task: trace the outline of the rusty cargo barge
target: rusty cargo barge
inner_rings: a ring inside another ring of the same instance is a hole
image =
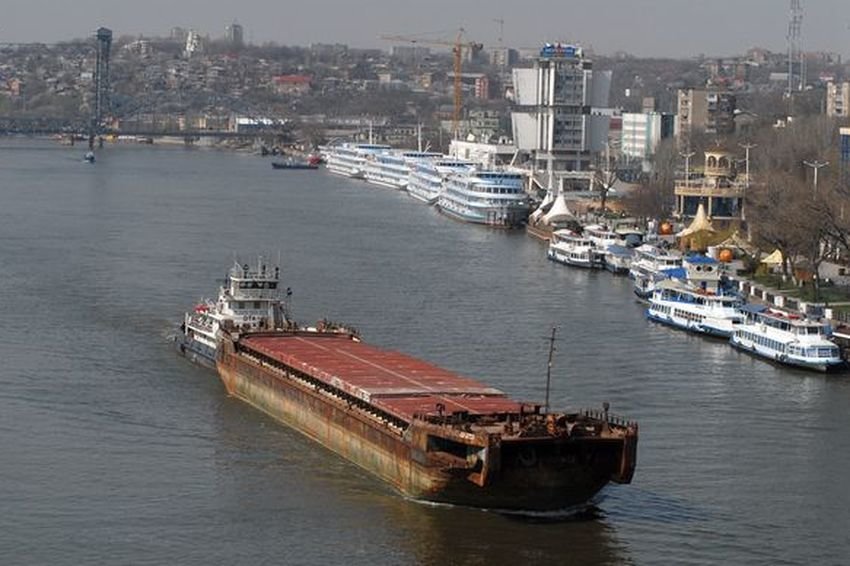
[[[586,503],[609,482],[630,483],[635,469],[638,425],[614,418],[605,411],[564,414],[547,413],[538,406],[514,401],[501,391],[404,354],[384,350],[362,343],[353,333],[299,330],[239,333],[222,331],[217,351],[217,368],[227,391],[309,437],[394,486],[399,492],[414,499],[510,511],[556,511]]]

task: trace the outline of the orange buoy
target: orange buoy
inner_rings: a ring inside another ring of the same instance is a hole
[[[720,262],[727,263],[731,262],[733,259],[733,254],[731,250],[727,248],[723,248],[718,254],[718,259]]]
[[[659,229],[659,233],[662,235],[671,235],[673,232],[673,226],[669,222],[665,222],[660,225]]]

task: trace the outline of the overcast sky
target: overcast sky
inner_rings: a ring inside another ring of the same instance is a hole
[[[224,26],[235,20],[244,26],[247,40],[256,43],[269,41],[292,45],[306,45],[313,42],[338,42],[361,47],[390,47],[378,38],[379,33],[414,35],[432,31],[431,37],[450,39],[457,27],[465,27],[468,38],[489,45],[497,45],[499,26],[495,19],[504,19],[504,44],[519,47],[533,47],[544,41],[562,40],[580,43],[603,55],[624,50],[640,56],[730,55],[744,52],[748,47],[759,46],[783,52],[791,0],[397,0],[0,0],[0,42],[53,41],[84,37],[100,26],[109,27],[117,35],[166,35],[172,26],[191,28],[216,38],[223,35]],[[850,0],[802,0],[804,15],[802,31],[804,49],[834,51],[850,58]]]

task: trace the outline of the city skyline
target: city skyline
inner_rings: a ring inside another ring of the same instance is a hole
[[[728,56],[757,46],[780,52],[785,50],[790,5],[783,0],[724,0],[684,2],[673,0],[599,0],[593,4],[539,0],[521,4],[500,0],[489,3],[485,12],[471,2],[440,0],[402,7],[386,0],[362,0],[353,11],[350,4],[339,0],[315,0],[306,4],[292,4],[262,0],[245,0],[237,6],[217,0],[185,0],[179,3],[151,0],[143,4],[122,1],[84,0],[60,5],[44,0],[0,0],[8,16],[0,27],[0,43],[63,41],[85,37],[101,26],[109,27],[118,36],[164,36],[175,25],[222,38],[225,26],[236,21],[244,27],[246,41],[257,44],[272,42],[285,45],[307,45],[311,43],[344,43],[357,47],[389,48],[392,44],[378,38],[383,33],[451,40],[461,26],[469,39],[496,47],[503,29],[502,44],[514,47],[534,47],[545,41],[560,40],[578,43],[603,55],[623,51],[642,57]],[[806,51],[832,51],[850,58],[850,5],[844,0],[803,0],[802,48]]]

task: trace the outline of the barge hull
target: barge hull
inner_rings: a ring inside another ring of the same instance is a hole
[[[629,482],[634,469],[636,433],[630,438],[555,438],[502,440],[499,435],[486,435],[470,441],[477,442],[481,461],[472,466],[461,456],[429,447],[438,428],[421,420],[405,423],[379,419],[363,405],[310,381],[297,369],[264,357],[257,352],[235,352],[233,343],[225,342],[219,352],[218,370],[228,393],[246,402],[387,482],[407,497],[443,503],[512,511],[557,511],[585,503],[610,481]],[[475,458],[470,451],[467,460]]]

